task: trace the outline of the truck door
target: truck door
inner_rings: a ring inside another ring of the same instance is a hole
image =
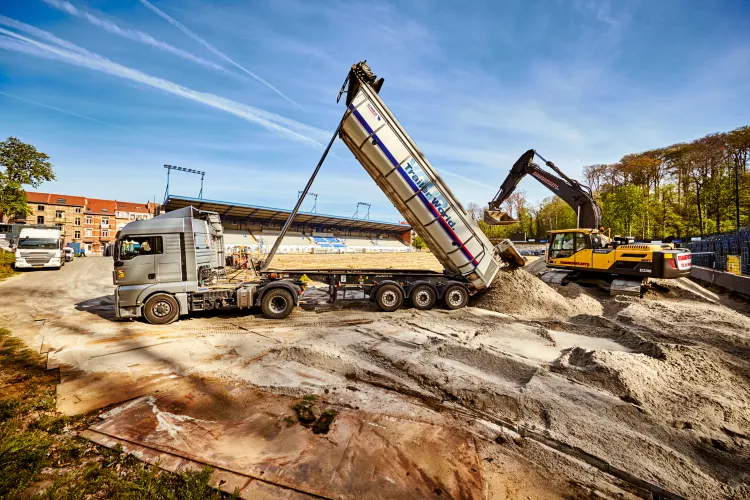
[[[577,231],[574,235],[574,250],[573,259],[575,267],[583,270],[592,268],[592,244],[589,235]]]
[[[161,237],[157,237],[158,250],[154,255],[157,276],[156,277],[157,281],[161,283],[170,282],[178,282],[183,281],[182,272],[182,268],[180,239],[178,234],[166,234]]]
[[[118,285],[143,284],[156,283],[155,254],[162,252],[162,238],[157,236],[123,235],[117,242],[118,246],[115,251],[115,267],[116,281]]]

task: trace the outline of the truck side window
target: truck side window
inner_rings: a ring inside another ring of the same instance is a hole
[[[154,255],[163,253],[163,245],[161,236],[132,236],[124,235],[119,241],[119,256],[120,260],[129,260],[142,255]]]

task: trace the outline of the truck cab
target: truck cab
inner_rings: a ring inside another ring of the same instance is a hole
[[[21,228],[16,246],[15,259],[15,268],[20,269],[35,269],[48,268],[59,269],[65,264],[64,247],[64,243],[59,229],[53,228]]]

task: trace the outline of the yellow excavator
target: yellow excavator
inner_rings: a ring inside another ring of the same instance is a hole
[[[590,188],[567,176],[552,162],[546,160],[534,150],[529,150],[519,158],[484,213],[484,221],[490,225],[510,225],[518,222],[502,209],[502,205],[514,191],[521,180],[528,174],[535,178],[573,208],[577,219],[577,228],[549,231],[545,265],[552,270],[540,276],[545,282],[563,284],[571,282],[596,284],[608,290],[612,294],[642,295],[648,285],[649,278],[676,278],[689,276],[692,263],[691,254],[688,249],[678,249],[669,244],[653,243],[636,243],[633,237],[618,237],[610,238],[601,225],[601,210],[594,198]],[[556,174],[549,173],[533,161],[536,156]]]

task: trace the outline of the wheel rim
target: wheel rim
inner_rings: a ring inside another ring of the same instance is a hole
[[[152,310],[153,314],[157,317],[162,318],[166,317],[171,314],[172,310],[172,306],[169,302],[164,300],[160,300],[153,305]]]
[[[273,313],[282,313],[286,308],[288,303],[285,297],[281,296],[277,296],[270,299],[269,308]]]
[[[381,301],[384,306],[391,307],[395,306],[398,301],[398,296],[394,291],[388,290],[383,293],[381,297]]]
[[[427,290],[419,290],[415,295],[413,299],[416,305],[422,306],[426,306],[430,304],[432,298],[432,294]]]
[[[451,306],[460,306],[463,302],[463,293],[459,290],[454,290],[449,292],[447,300]]]

